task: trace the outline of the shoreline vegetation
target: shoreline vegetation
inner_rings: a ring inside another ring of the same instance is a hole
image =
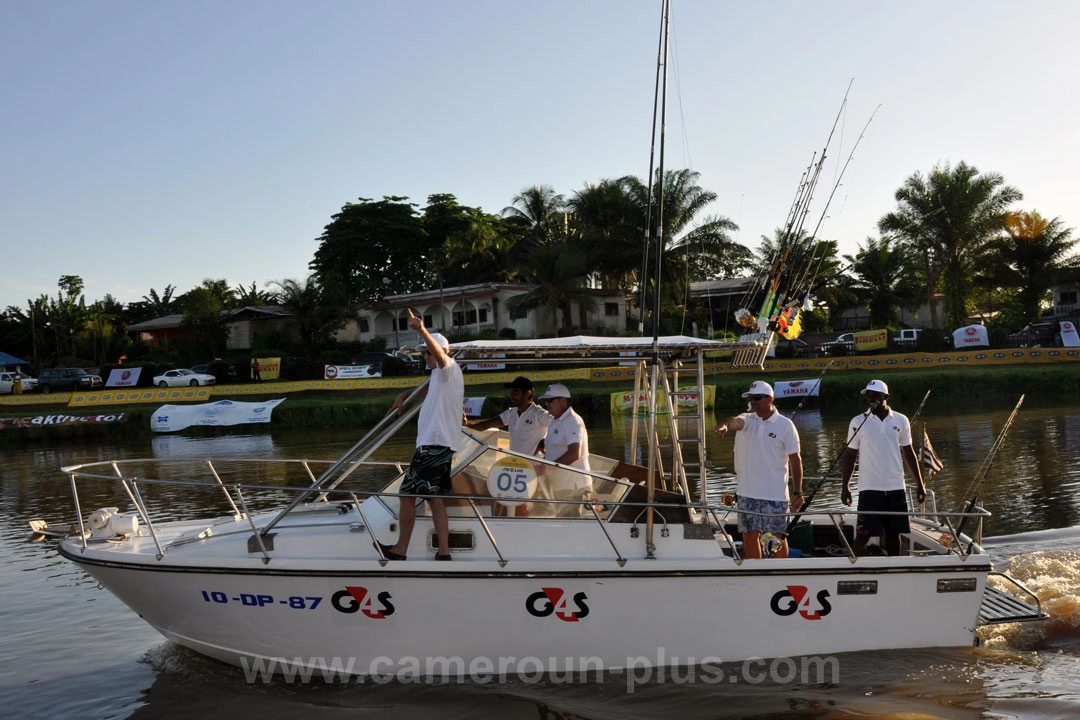
[[[926,412],[934,412],[953,403],[962,403],[966,408],[1011,406],[1023,394],[1028,405],[1072,405],[1080,395],[1080,367],[1073,363],[1050,365],[1014,365],[971,368],[925,368],[905,370],[831,370],[824,373],[771,373],[706,376],[706,384],[716,386],[714,416],[739,411],[743,404],[740,396],[753,378],[773,382],[787,380],[815,380],[821,375],[823,395],[808,399],[802,408],[850,412],[858,403],[858,394],[870,379],[879,378],[889,383],[893,405],[910,414],[929,390],[932,395]],[[285,429],[354,428],[363,433],[382,418],[399,392],[398,388],[377,390],[315,391],[287,395],[288,400],[274,410],[272,424],[188,428],[181,433],[196,436],[261,433]],[[158,404],[70,408],[66,405],[19,406],[0,410],[0,417],[11,418],[62,415],[74,416],[124,413],[123,422],[54,426],[10,427],[0,432],[0,448],[19,445],[94,440],[129,440],[153,436],[149,421]],[[610,395],[633,390],[632,381],[595,382],[584,380],[567,380],[575,409],[590,422],[600,422],[610,417]],[[489,417],[508,407],[508,400],[502,384],[468,385],[467,396],[486,396],[482,416]],[[802,398],[778,398],[777,407],[786,414],[794,410]],[[281,396],[238,394],[236,400],[257,401]],[[229,398],[228,394],[217,394],[212,402]]]

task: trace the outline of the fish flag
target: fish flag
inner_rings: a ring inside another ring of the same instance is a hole
[[[936,454],[929,438],[924,423],[923,428],[921,446],[919,450],[919,462],[930,470],[931,474],[939,472],[943,469],[943,464]]]

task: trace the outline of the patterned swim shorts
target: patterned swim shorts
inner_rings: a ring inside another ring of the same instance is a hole
[[[401,493],[434,496],[449,494],[452,490],[450,473],[454,452],[452,448],[441,446],[429,445],[418,447],[405,473],[401,488]]]
[[[739,496],[737,505],[738,514],[738,528],[740,532],[756,532],[778,534],[785,534],[789,523],[788,510],[788,503],[783,501],[772,501]],[[743,514],[745,513],[759,513],[757,514]]]

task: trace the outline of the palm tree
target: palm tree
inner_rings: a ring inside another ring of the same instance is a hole
[[[991,243],[993,252],[989,259],[989,277],[996,287],[1016,288],[1016,309],[1024,321],[1039,317],[1042,303],[1047,300],[1051,289],[1077,260],[1076,256],[1068,257],[1068,252],[1078,244],[1072,237],[1073,229],[1067,228],[1059,217],[1048,221],[1036,211],[1008,213],[1005,218],[1007,234]]]
[[[529,279],[537,287],[509,302],[514,307],[527,310],[543,307],[550,313],[553,323],[564,331],[571,329],[570,306],[576,294],[579,302],[589,302],[577,292],[585,287],[587,273],[586,254],[568,243],[549,243],[532,248],[528,255]]]
[[[245,287],[240,285],[233,289],[234,298],[233,305],[236,308],[251,307],[263,307],[276,304],[278,301],[278,297],[276,293],[267,291],[262,291],[257,288],[257,284],[253,281],[249,287]]]
[[[302,283],[292,279],[286,279],[267,283],[278,288],[277,294],[281,305],[292,314],[292,319],[296,326],[301,354],[306,357],[313,356],[317,350],[327,344],[335,332],[345,323],[347,312],[347,304],[324,289],[315,275],[311,275]]]
[[[524,231],[526,240],[530,246],[549,242],[557,236],[558,228],[566,224],[565,201],[562,195],[556,193],[552,186],[538,185],[524,189],[512,199],[512,205],[503,209],[502,214],[510,223],[519,227]]]
[[[899,309],[913,309],[925,300],[924,288],[917,272],[913,272],[914,259],[906,247],[887,238],[879,240],[869,237],[864,248],[861,244],[855,256],[847,255],[843,257],[851,266],[850,271],[852,275],[851,287],[869,310],[871,327],[882,328],[896,324]]]
[[[927,178],[916,171],[894,195],[900,207],[879,220],[879,230],[908,242],[923,257],[927,296],[932,297],[940,279],[944,290],[946,319],[953,328],[967,323],[974,270],[990,244],[1004,233],[1006,212],[1010,205],[1022,199],[1020,191],[1005,184],[1001,175],[994,173],[980,175],[976,168],[961,162],[954,169],[947,165],[936,167]],[[932,325],[939,327],[936,307],[931,303]]]

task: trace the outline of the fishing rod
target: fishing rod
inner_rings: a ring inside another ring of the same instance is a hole
[[[913,427],[916,420],[921,413],[932,391],[928,389],[922,400],[915,413],[911,417],[909,423]]]
[[[1013,423],[1026,396],[1022,395],[999,433],[987,456],[976,473],[971,484],[963,497],[972,497],[967,501],[962,501],[957,510],[958,513],[968,513],[976,507],[980,487],[987,477],[1007,434]],[[957,543],[970,517],[964,515],[957,530]],[[969,544],[969,552],[972,545]]]
[[[809,390],[803,397],[790,416],[789,419],[793,419],[802,408],[806,401],[814,390],[814,388],[819,387],[821,381],[824,375],[827,371],[834,363],[840,364],[833,360],[830,360]]]
[[[819,478],[817,483],[798,511],[792,517],[785,531],[786,534],[790,534],[792,528],[796,523],[801,515],[805,513],[827,478],[834,470],[837,463],[844,455],[852,441],[880,403],[878,400],[870,404],[860,424],[846,441],[825,471]]]

